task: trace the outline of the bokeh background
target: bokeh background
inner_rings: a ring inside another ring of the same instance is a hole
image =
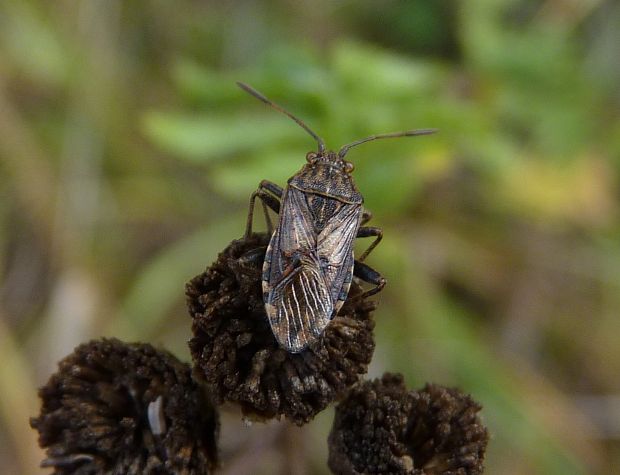
[[[59,360],[81,342],[102,335],[157,343],[189,361],[190,320],[184,308],[184,282],[204,269],[230,240],[242,235],[249,195],[263,178],[284,184],[316,145],[297,125],[236,88],[234,80],[246,81],[305,120],[333,148],[374,133],[425,127],[442,129],[436,136],[376,142],[351,150],[348,158],[356,164],[355,179],[386,238],[368,260],[389,279],[376,315],[377,347],[370,375],[400,370],[412,388],[428,381],[463,388],[484,405],[483,416],[492,434],[487,464],[489,474],[610,474],[620,467],[620,219],[620,4],[613,0],[557,0],[215,1],[1,0],[0,19],[0,473],[37,473],[42,454],[27,419],[39,412],[36,388],[45,382]],[[244,426],[234,410],[225,411],[221,442],[223,473],[326,474],[327,433],[334,413],[331,408],[302,430],[276,424]]]

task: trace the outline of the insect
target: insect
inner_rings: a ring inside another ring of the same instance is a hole
[[[285,189],[267,180],[261,181],[257,190],[251,195],[245,237],[251,234],[256,197],[261,200],[271,238],[265,254],[262,270],[262,284],[264,305],[272,331],[279,345],[291,353],[298,353],[319,338],[330,321],[335,317],[345,301],[354,275],[375,287],[363,292],[361,299],[373,295],[382,290],[387,281],[379,273],[363,262],[384,236],[379,227],[366,226],[372,215],[363,208],[363,199],[352,178],[353,164],[345,160],[346,153],[354,146],[377,139],[432,134],[436,129],[423,129],[369,136],[341,147],[338,153],[326,150],[325,142],[299,119],[246,84],[236,83],[244,90],[259,100],[291,118],[315,139],[318,145],[318,152],[308,151],[304,167],[289,179]],[[353,247],[354,239],[363,237],[375,237],[373,241],[357,260],[354,259]],[[274,233],[267,207],[280,216]]]

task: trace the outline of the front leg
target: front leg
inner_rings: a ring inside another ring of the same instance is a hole
[[[257,190],[251,195],[246,227],[245,237],[248,237],[252,232],[252,226],[254,211],[255,201],[257,197],[260,198],[269,234],[273,233],[273,227],[268,212],[267,207],[271,208],[275,213],[279,213],[280,207],[280,200],[283,194],[283,189],[276,184],[266,180],[261,181]]]
[[[385,286],[387,282],[385,278],[377,271],[360,261],[356,260],[354,264],[354,269],[353,274],[365,282],[376,285],[375,287],[361,294],[360,298],[365,298],[373,295],[381,291]]]

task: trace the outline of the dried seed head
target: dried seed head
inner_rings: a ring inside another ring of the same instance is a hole
[[[216,262],[186,285],[188,307],[193,320],[193,337],[189,343],[195,366],[195,374],[206,382],[211,392],[218,402],[228,401],[240,404],[245,416],[254,419],[265,419],[283,416],[300,425],[309,421],[355,382],[366,372],[374,350],[373,321],[370,316],[375,305],[370,301],[352,298],[361,294],[361,287],[354,282],[349,293],[349,298],[337,316],[328,326],[316,343],[300,353],[292,354],[278,346],[271,329],[264,308],[261,285],[261,268],[269,238],[266,234],[255,234],[245,239],[233,241],[219,256]]]
[[[48,451],[42,466],[54,468],[54,474],[101,474],[105,473],[142,474],[146,473],[195,475],[210,473],[216,464],[216,439],[219,426],[217,414],[200,387],[192,380],[189,366],[180,362],[170,353],[158,350],[147,344],[127,344],[115,339],[101,339],[78,346],[73,353],[59,363],[59,369],[39,391],[43,403],[40,416],[31,420],[31,426],[39,431],[39,444]]]
[[[468,396],[455,389],[449,389],[434,385],[428,385],[420,391],[407,391],[401,375],[385,374],[382,378],[356,386],[338,406],[333,427],[329,437],[329,466],[333,473],[340,475],[355,475],[370,473],[382,473],[424,475],[474,475],[483,473],[483,460],[489,434],[476,413],[482,408]]]

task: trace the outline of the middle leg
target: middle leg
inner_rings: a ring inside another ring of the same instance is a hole
[[[383,237],[383,230],[377,227],[373,227],[361,226],[358,230],[356,238],[369,237],[375,236],[376,238],[365,251],[361,255],[358,260],[362,263],[370,253],[379,243]]]

